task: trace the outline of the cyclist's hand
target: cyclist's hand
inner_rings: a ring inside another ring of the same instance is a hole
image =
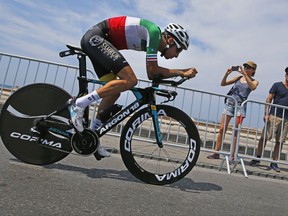
[[[194,78],[198,72],[196,68],[192,67],[193,68],[190,68],[183,72],[183,77],[185,77]]]

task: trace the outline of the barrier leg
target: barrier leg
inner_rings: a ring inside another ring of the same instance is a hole
[[[229,157],[226,155],[225,157],[227,169],[228,174],[232,174],[231,173],[229,161]]]
[[[219,170],[220,172],[223,166],[225,161],[226,161],[226,165],[228,174],[232,174],[231,173],[229,162],[229,158],[226,154],[226,157],[225,155],[223,159],[221,159],[221,163],[220,163],[218,171]]]
[[[242,164],[243,173],[246,178],[248,178],[247,172],[245,166],[244,162],[242,158],[240,158],[241,166]]]

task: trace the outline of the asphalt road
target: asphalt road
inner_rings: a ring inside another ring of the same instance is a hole
[[[210,215],[251,215],[255,216],[272,215],[287,215],[288,209],[288,181],[251,176],[247,178],[240,174],[229,175],[225,172],[199,167],[195,167],[187,177],[177,183],[167,186],[156,186],[143,183],[134,178],[126,169],[119,154],[113,154],[111,158],[107,158],[97,162],[93,156],[85,157],[70,155],[58,163],[46,166],[36,166],[23,163],[16,159],[6,150],[1,141],[0,148],[0,216],[15,215],[19,216],[66,215],[72,216],[101,215],[137,215],[146,216],[157,215],[161,216],[178,215]]]

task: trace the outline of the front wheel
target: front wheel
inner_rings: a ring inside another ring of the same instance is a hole
[[[121,135],[120,144],[120,149],[122,160],[129,171],[138,179],[147,183],[159,185],[171,184],[185,177],[192,169],[196,164],[200,151],[200,138],[197,128],[189,116],[182,111],[174,107],[165,105],[157,105],[157,110],[160,130],[162,135],[163,146],[161,149],[156,142],[154,127],[149,108],[142,109],[134,115],[129,120],[126,124]]]

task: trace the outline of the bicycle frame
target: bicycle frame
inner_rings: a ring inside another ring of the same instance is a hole
[[[163,147],[161,133],[159,127],[158,114],[156,108],[155,94],[154,93],[158,91],[164,93],[166,93],[170,91],[160,89],[157,87],[151,86],[153,87],[148,87],[143,89],[135,87],[129,90],[133,91],[132,92],[136,99],[118,113],[103,123],[103,125],[97,129],[97,132],[100,137],[104,135],[108,132],[115,126],[124,120],[143,106],[147,105],[150,106],[152,120],[153,120],[154,129],[156,133],[156,137],[157,143],[159,147]],[[98,80],[85,78],[83,77],[78,77],[79,81],[79,84],[83,85],[82,88],[80,89],[84,89],[83,86],[84,86],[86,90],[85,84],[87,86],[88,83],[101,84],[103,85],[107,83]],[[72,137],[73,133],[62,130],[58,128],[53,127],[49,127],[48,130],[68,138]],[[55,115],[59,112],[66,108],[67,108],[68,104],[65,104],[42,119],[45,120],[49,120],[50,116],[53,120],[53,115]],[[88,122],[89,116],[89,111],[87,107],[87,111],[85,114],[85,121]],[[78,94],[83,94],[80,90]]]
[[[188,79],[184,79],[180,82],[170,81],[166,82],[155,79],[158,81],[153,81],[153,85],[144,89],[135,87],[129,90],[135,95],[136,100],[131,103],[118,113],[109,119],[99,128],[97,130],[99,137],[103,136],[115,126],[121,122],[133,113],[134,113],[143,106],[147,104],[150,108],[154,129],[156,133],[156,140],[159,147],[163,147],[162,138],[159,125],[158,115],[156,107],[155,93],[163,97],[167,97],[167,101],[173,100],[177,94],[175,91],[170,91],[161,89],[158,87],[160,83],[169,83],[176,86],[182,83]],[[78,79],[79,85],[79,91],[77,97],[82,96],[88,93],[88,83],[91,83],[105,85],[107,82],[87,78],[86,59],[86,54],[79,48],[68,45],[66,46],[70,49],[59,53],[60,57],[63,57],[76,54],[79,62],[79,75]],[[87,128],[89,117],[89,108],[87,107],[83,116],[84,120],[84,124]],[[60,107],[59,109],[48,116],[51,116],[61,110],[65,107]],[[67,132],[65,132],[60,130],[59,132],[61,136]],[[69,137],[70,138],[73,134],[70,134]],[[67,103],[65,106],[68,107]]]
[[[157,115],[155,95],[154,92],[157,91],[164,91],[156,87],[151,86],[153,87],[148,87],[144,89],[135,87],[131,89],[130,89],[135,97],[136,99],[122,110],[118,113],[105,122],[103,124],[100,128],[97,129],[99,136],[100,137],[107,133],[109,131],[115,126],[121,122],[133,113],[135,112],[143,106],[146,105],[150,106],[151,114],[153,121],[154,128],[156,132],[156,139],[159,146],[159,147],[163,147],[162,140],[162,139],[159,127],[158,114]],[[96,80],[90,79],[78,78],[81,80],[85,80],[85,83],[103,84],[103,85],[107,82],[103,82]]]

